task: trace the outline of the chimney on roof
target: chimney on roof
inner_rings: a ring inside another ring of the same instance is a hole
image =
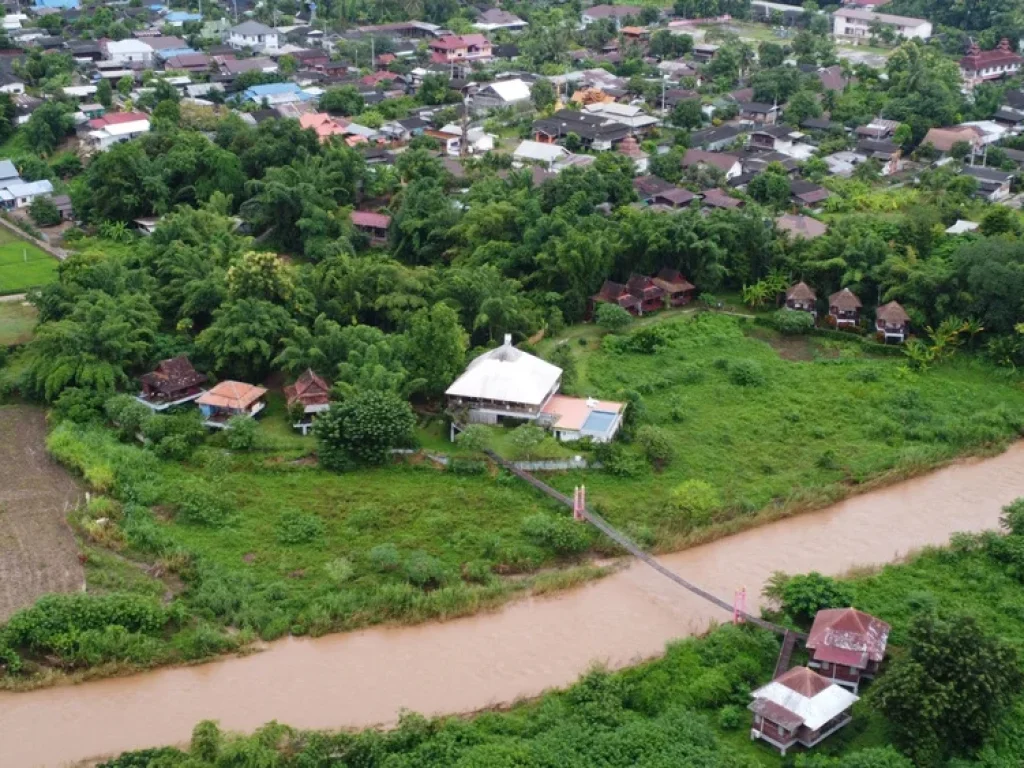
[[[512,334],[505,334],[504,337],[504,346],[509,347],[513,346],[512,345]]]

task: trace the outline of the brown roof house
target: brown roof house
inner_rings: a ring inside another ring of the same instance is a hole
[[[876,330],[884,342],[895,341],[899,343],[903,342],[909,334],[910,317],[901,305],[895,300],[876,308]]]
[[[186,356],[183,355],[161,361],[154,370],[141,376],[142,393],[135,398],[143,404],[156,411],[161,411],[176,405],[196,400],[204,391],[201,385],[207,381],[207,376],[196,371]]]
[[[631,294],[640,299],[640,313],[655,311],[663,308],[665,291],[655,283],[649,277],[637,274],[632,274],[627,283],[627,288]]]
[[[920,145],[925,146],[930,145],[937,151],[944,154],[950,152],[954,144],[962,141],[968,143],[974,152],[981,151],[983,132],[975,126],[955,126],[944,128],[931,128],[925,136]]]
[[[742,175],[742,164],[737,156],[725,153],[706,151],[692,148],[687,150],[681,163],[683,168],[695,166],[710,166],[721,170],[725,175],[727,180]]]
[[[770,683],[753,692],[753,701],[748,707],[754,714],[751,738],[764,740],[778,748],[783,756],[793,745],[801,745],[807,748],[813,747],[851,721],[848,711],[859,698],[855,694],[833,683],[807,667],[796,667],[781,675]]]
[[[311,369],[307,369],[296,379],[295,383],[285,386],[283,390],[290,413],[294,414],[297,420],[292,426],[306,436],[312,425],[314,416],[329,409],[330,388],[326,381],[318,375]],[[301,415],[297,414],[301,407]]]
[[[388,241],[388,231],[392,220],[389,215],[367,211],[352,211],[350,215],[351,222],[356,229],[368,237],[371,245],[379,246],[386,245]]]
[[[812,654],[809,665],[832,682],[857,691],[861,679],[874,678],[885,655],[890,625],[870,615],[852,608],[820,610],[817,614],[805,645]]]
[[[620,284],[606,279],[598,293],[591,297],[592,309],[599,303],[609,303],[616,304],[633,314],[641,314],[640,298],[631,293],[626,285]]]
[[[827,233],[827,225],[812,217],[800,214],[783,214],[775,219],[776,226],[781,231],[785,231],[795,239],[814,239]]]
[[[804,282],[802,281],[788,288],[785,298],[785,306],[788,310],[809,312],[812,316],[816,317],[817,313],[816,308],[816,293]]]
[[[651,281],[663,290],[671,306],[681,306],[686,304],[692,299],[696,289],[694,285],[690,282],[678,270],[663,268]]]
[[[208,391],[201,394],[196,400],[204,419],[204,425],[216,429],[226,428],[228,419],[237,416],[253,418],[265,408],[264,398],[267,390],[261,387],[231,380],[226,380],[219,383]]]
[[[843,289],[831,295],[829,299],[829,316],[834,322],[837,327],[843,325],[856,326],[859,320],[859,312],[862,306],[860,299],[848,288]]]

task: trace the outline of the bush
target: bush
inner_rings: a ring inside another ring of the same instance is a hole
[[[768,320],[769,325],[784,335],[801,335],[809,333],[814,327],[814,319],[810,313],[806,312],[781,309],[770,316]]]
[[[49,196],[39,196],[34,199],[29,207],[29,213],[35,224],[41,227],[55,226],[61,222],[61,215],[53,201]]]
[[[152,414],[142,421],[141,430],[144,438],[160,458],[176,460],[186,460],[198,445],[204,441],[206,434],[199,411],[190,411],[178,414]]]
[[[178,492],[176,499],[177,518],[184,523],[214,527],[220,527],[226,525],[229,520],[230,512],[225,500],[215,491],[202,481],[193,479],[183,483]]]
[[[733,705],[723,707],[719,712],[718,719],[718,724],[721,729],[727,731],[733,731],[745,727],[749,720],[748,712],[743,708]]]
[[[257,438],[257,425],[253,417],[235,416],[226,421],[226,440],[230,449],[237,451],[245,451],[250,450],[255,446]]]
[[[104,404],[104,411],[107,417],[117,428],[118,435],[122,441],[134,441],[144,421],[152,415],[152,411],[147,407],[129,395],[119,395],[107,400]]]
[[[376,571],[383,573],[396,571],[402,562],[397,548],[394,544],[388,543],[375,546],[368,552],[368,558],[371,568]]]
[[[323,521],[316,515],[295,510],[286,510],[280,517],[277,523],[277,540],[283,544],[303,544],[312,542],[322,538],[326,530]]]
[[[329,579],[334,583],[339,585],[348,581],[354,576],[355,568],[349,559],[344,557],[339,557],[330,561],[324,565],[324,569]]]
[[[417,550],[409,555],[404,564],[403,569],[406,580],[412,584],[421,588],[437,588],[443,586],[450,581],[451,576],[441,561],[425,552]]]
[[[391,449],[409,443],[416,420],[408,403],[392,393],[370,390],[348,398],[342,403],[333,405],[315,420],[313,430],[318,442],[318,453],[321,464],[328,469],[343,471],[356,464],[382,464],[388,460]]]
[[[603,302],[598,304],[594,316],[596,324],[603,329],[613,332],[620,331],[630,324],[634,318],[627,310],[616,304]]]
[[[780,591],[781,607],[784,612],[798,622],[809,624],[820,609],[848,607],[853,604],[853,595],[849,586],[830,577],[824,576],[816,571],[809,574],[794,576],[785,580]]]
[[[563,555],[582,553],[590,547],[590,536],[586,526],[567,517],[553,515],[546,513],[537,513],[524,519],[521,528],[525,536],[541,546]]]
[[[675,450],[670,437],[662,428],[651,425],[644,425],[637,429],[634,440],[646,457],[655,467],[661,468],[671,463],[675,455]]]
[[[671,494],[671,503],[678,516],[684,517],[688,522],[694,525],[705,523],[710,519],[711,513],[721,505],[721,501],[718,491],[712,485],[705,481],[696,479],[691,479],[683,482],[674,489]]]
[[[729,380],[734,384],[747,387],[759,387],[764,385],[766,381],[766,377],[760,364],[755,361],[741,359],[733,362],[729,365],[728,372]]]
[[[492,433],[490,428],[482,424],[470,424],[456,436],[456,443],[466,450],[477,452],[483,451],[489,447],[491,437]]]

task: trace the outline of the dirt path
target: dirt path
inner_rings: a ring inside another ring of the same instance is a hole
[[[84,570],[78,559],[78,548],[71,530],[65,521],[66,509],[79,497],[79,489],[69,474],[48,456],[43,447],[46,427],[42,410],[24,406],[2,406],[0,410],[0,550],[0,623],[22,607],[30,605],[40,596],[47,593],[76,591],[84,588]]]
[[[17,694],[0,693],[0,767],[53,766],[136,748],[186,742],[196,721],[215,718],[227,729],[250,731],[272,719],[302,728],[353,728],[393,722],[403,708],[430,714],[469,712],[538,695],[547,688],[569,684],[596,661],[616,668],[659,654],[668,640],[705,631],[711,622],[728,620],[728,615],[675,585],[646,566],[636,564],[605,579],[568,593],[513,603],[500,610],[448,622],[401,628],[384,627],[314,639],[288,639],[273,644],[264,653],[187,668],[164,669],[131,677]],[[1024,442],[995,458],[960,463],[931,474],[845,501],[823,510],[784,520],[661,559],[665,565],[727,600],[739,586],[747,587],[751,609],[764,583],[775,570],[840,574],[854,566],[885,563],[920,546],[945,543],[952,532],[995,528],[1002,506],[1024,494]]]

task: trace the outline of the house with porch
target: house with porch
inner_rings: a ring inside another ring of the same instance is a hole
[[[206,375],[196,371],[187,357],[182,355],[173,358],[162,360],[154,370],[141,376],[140,381],[142,391],[135,399],[155,411],[162,411],[177,405],[193,401],[204,393],[202,386],[207,380]]]
[[[328,383],[311,369],[307,369],[296,380],[293,384],[285,386],[283,391],[285,396],[289,413],[295,415],[301,406],[302,413],[292,426],[305,436],[312,427],[313,420],[316,415],[329,409],[330,389]]]
[[[982,166],[964,166],[962,172],[966,175],[973,177],[977,183],[977,196],[989,202],[999,202],[1011,196],[1011,184],[1014,174],[999,169]]]
[[[663,290],[668,302],[671,306],[683,306],[691,301],[696,291],[696,287],[683,276],[681,272],[675,269],[663,268],[656,276],[652,278],[652,282]]]
[[[859,697],[843,687],[831,682],[807,667],[795,667],[752,693],[753,701],[748,707],[754,714],[751,739],[761,739],[778,748],[783,756],[794,746],[813,747],[852,721],[850,709]]]
[[[837,327],[845,325],[856,326],[859,321],[859,315],[862,304],[859,298],[848,288],[844,288],[829,297],[829,316],[834,322]]]
[[[606,280],[597,294],[591,297],[591,312],[596,311],[596,304],[605,303],[615,304],[635,315],[641,314],[641,300],[629,290],[627,286],[610,280]]]
[[[877,308],[875,313],[876,319],[876,332],[882,335],[884,342],[894,341],[901,344],[909,334],[910,318],[904,308],[897,301],[892,301]]]
[[[1014,76],[1020,71],[1024,58],[1010,48],[1009,38],[1003,37],[997,47],[991,50],[982,51],[972,39],[965,56],[960,59],[959,64],[961,77],[968,88],[972,88],[982,82]]]
[[[350,221],[357,230],[368,237],[371,245],[378,246],[385,246],[388,241],[388,234],[391,222],[391,217],[385,214],[367,211],[352,211],[350,215]]]
[[[862,679],[872,679],[877,673],[885,655],[890,625],[868,614],[852,608],[824,609],[817,613],[805,645],[812,657],[808,665],[833,683],[846,687],[856,693]]]
[[[801,281],[789,288],[786,293],[785,298],[785,308],[794,311],[802,311],[810,313],[813,317],[817,317],[816,302],[816,293],[805,282]]]
[[[254,419],[266,406],[264,399],[268,390],[261,387],[231,380],[225,380],[200,395],[195,401],[202,413],[204,426],[216,429],[226,429],[228,420],[237,416]]]
[[[626,285],[628,291],[640,301],[639,309],[641,315],[647,312],[656,311],[664,307],[664,301],[665,291],[649,277],[633,273],[629,278]]]
[[[431,53],[431,60],[435,63],[449,64],[458,62],[487,61],[492,58],[492,44],[483,34],[470,34],[461,36],[455,35],[447,35],[428,42],[428,46]]]

